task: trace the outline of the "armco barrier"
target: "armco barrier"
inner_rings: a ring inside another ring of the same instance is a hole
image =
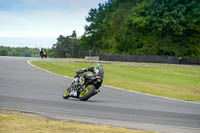
[[[180,64],[184,64],[193,65],[200,65],[200,60],[196,59],[181,59],[180,62]]]
[[[140,62],[155,63],[162,63],[175,64],[179,64],[179,58],[175,56],[149,56],[133,55],[128,55],[112,54],[100,54],[99,60],[112,61],[118,61],[133,62]]]

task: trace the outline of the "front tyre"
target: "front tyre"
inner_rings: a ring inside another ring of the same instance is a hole
[[[71,96],[69,95],[71,91],[71,87],[68,87],[66,91],[65,89],[63,96],[63,99],[67,99]]]
[[[96,94],[97,94],[96,89],[94,85],[91,84],[87,86],[86,87],[84,91],[80,92],[79,99],[82,101],[86,101],[87,100],[92,96]]]

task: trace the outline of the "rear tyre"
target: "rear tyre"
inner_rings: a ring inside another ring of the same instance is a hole
[[[71,96],[69,95],[71,91],[71,87],[68,87],[66,91],[65,89],[63,96],[63,99],[67,99]]]
[[[87,86],[86,87],[84,91],[80,92],[79,99],[82,101],[86,101],[87,100],[92,96],[96,94],[97,94],[96,89],[94,85],[91,84]]]

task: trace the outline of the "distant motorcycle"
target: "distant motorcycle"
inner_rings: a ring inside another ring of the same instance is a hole
[[[100,92],[99,89],[101,86],[103,81],[104,80],[100,78],[102,77],[96,76],[92,77],[94,78],[89,79],[85,79],[84,77],[84,73],[76,73],[74,80],[72,82],[71,86],[67,88],[64,92],[63,98],[66,99],[70,97],[77,98],[81,100],[81,101],[85,101],[89,99],[91,97],[95,95],[99,92]]]
[[[46,50],[42,50],[41,52],[40,50],[40,55],[42,59],[44,57],[47,58],[47,54]]]

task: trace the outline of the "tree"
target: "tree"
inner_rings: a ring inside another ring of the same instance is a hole
[[[200,39],[197,39],[200,34],[199,30],[200,26],[200,13],[198,12],[200,8],[200,2],[195,0],[153,0],[151,1],[145,1],[138,3],[136,7],[133,7],[130,15],[128,16],[126,26],[126,31],[123,33],[126,39],[129,35],[133,38],[127,43],[137,45],[137,43],[142,43],[140,50],[143,50],[145,55],[147,54],[146,52],[150,48],[145,46],[152,44],[154,44],[150,42],[154,40],[154,42],[157,53],[153,53],[153,50],[150,55],[158,54],[156,55],[166,55],[191,57],[196,58],[200,57],[200,53],[198,52]],[[133,37],[131,32],[141,33],[139,34],[144,37],[141,41],[137,42],[137,39],[142,37]],[[136,49],[132,49],[133,53],[137,53],[137,47]],[[153,38],[148,41],[144,41],[149,39],[149,37]],[[194,36],[195,38],[196,41],[194,41]],[[191,51],[193,52],[188,52]]]
[[[99,5],[98,9],[91,9],[86,20],[90,24],[85,26],[85,31],[84,35],[80,38],[79,44],[88,50],[91,49],[101,49],[101,52],[124,54],[154,55],[158,55],[177,56],[195,58],[200,58],[200,0],[150,0],[152,1],[144,0],[109,0],[109,1]]]
[[[0,49],[0,56],[8,56],[8,51],[5,49]]]
[[[18,47],[14,48],[16,47],[8,47],[0,46],[0,56],[17,56],[32,57],[39,57],[38,50],[37,48],[20,47]]]
[[[61,58],[68,57],[79,57],[80,55],[80,49],[81,49],[79,45],[78,47],[78,41],[76,31],[74,31],[73,30],[72,35],[71,35],[64,37],[66,36],[60,35],[57,39],[57,43],[53,45],[51,52],[51,55],[54,57],[63,57]]]
[[[88,17],[86,19],[87,22],[91,24],[88,26],[87,24],[85,27],[85,33],[81,38],[79,44],[88,50],[91,49],[98,49],[102,47],[102,43],[103,43],[101,39],[105,32],[105,28],[103,27],[104,21],[108,12],[110,12],[112,10],[111,5],[112,7],[111,3],[115,0],[110,0],[104,4],[99,3],[99,8],[97,9],[91,9],[88,14]]]

